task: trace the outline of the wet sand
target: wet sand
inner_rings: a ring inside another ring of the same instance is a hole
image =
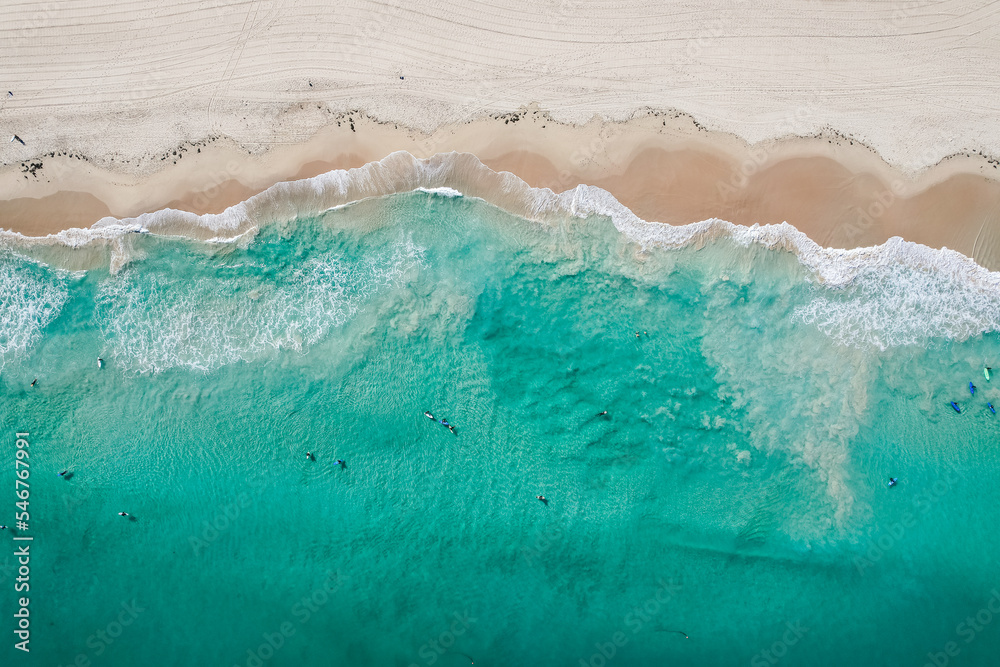
[[[269,0],[182,3],[167,10],[152,0],[137,0],[125,9],[110,0],[90,0],[83,4],[17,5],[5,16],[0,61],[5,63],[0,99],[0,129],[23,139],[0,147],[0,228],[34,236],[170,208],[202,214],[222,212],[277,183],[371,163],[401,149],[421,158],[449,151],[470,152],[492,169],[509,171],[530,184],[562,192],[583,183],[605,188],[642,218],[677,225],[714,217],[746,225],[787,221],[830,247],[868,246],[896,235],[935,247],[953,247],[989,267],[1000,268],[997,209],[1000,204],[1000,79],[982,74],[998,70],[996,3],[890,0],[877,6],[858,0],[824,3],[679,0],[668,7],[642,0],[528,2],[407,4],[392,0],[359,0],[334,13],[323,3],[280,4]],[[501,205],[507,195],[472,185],[483,196]],[[351,191],[378,193],[378,183]]]
[[[230,143],[219,142],[186,150],[187,157],[146,176],[120,174],[68,156],[42,158],[34,176],[19,179],[7,169],[0,181],[9,190],[18,179],[20,196],[0,201],[0,227],[34,237],[73,227],[87,227],[105,217],[127,218],[167,208],[196,213],[219,213],[279,182],[307,178],[335,169],[357,168],[403,149],[420,158],[448,151],[471,152],[493,171],[508,171],[532,186],[563,192],[584,183],[606,189],[642,219],[676,225],[717,218],[743,225],[789,222],[825,247],[850,248],[876,245],[895,235],[930,246],[956,249],[988,268],[1000,268],[1000,183],[997,162],[979,155],[959,154],[917,174],[907,174],[885,163],[873,150],[840,136],[796,138],[749,145],[733,135],[703,130],[687,116],[646,114],[626,122],[592,122],[582,126],[559,123],[538,110],[523,114],[516,124],[490,118],[444,127],[429,135],[355,114],[350,128],[329,126],[301,145],[287,145],[255,156]],[[502,206],[502,196],[492,197],[487,191],[483,196]]]

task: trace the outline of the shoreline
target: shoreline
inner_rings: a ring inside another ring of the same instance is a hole
[[[0,227],[31,238],[133,217],[170,209],[201,215],[220,214],[279,183],[305,179],[339,169],[358,169],[400,150],[422,159],[445,153],[471,153],[493,172],[509,172],[531,187],[551,189],[557,195],[582,185],[604,189],[642,220],[679,226],[716,218],[744,226],[789,223],[823,247],[848,249],[876,246],[895,236],[934,248],[948,247],[969,257],[989,270],[1000,270],[1000,161],[977,153],[959,153],[917,173],[907,173],[886,163],[875,151],[851,139],[834,134],[773,140],[752,145],[733,135],[704,129],[691,117],[675,112],[640,112],[628,121],[592,121],[582,126],[558,122],[535,106],[507,114],[442,127],[430,135],[358,113],[346,113],[301,144],[285,144],[257,154],[225,139],[188,143],[160,158],[165,166],[146,175],[102,168],[78,155],[51,155],[23,163],[0,170]],[[927,156],[942,150],[937,145],[928,147]],[[502,206],[488,191],[483,198]]]

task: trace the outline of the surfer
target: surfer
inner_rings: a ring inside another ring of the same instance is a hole
[[[58,476],[64,476],[69,472],[68,469],[58,473]]]
[[[453,425],[445,418],[440,419],[436,419],[430,411],[425,411],[424,416],[444,426],[450,430],[453,434],[457,434]]]
[[[35,386],[37,382],[37,378],[35,378],[31,384],[31,387],[35,387]]]
[[[976,386],[970,381],[968,386],[970,393],[970,394],[974,396],[976,391]]]
[[[606,410],[597,414],[596,417],[606,416],[608,415],[608,411]]]
[[[99,357],[98,357],[97,361],[99,369],[102,368],[103,364],[103,359]]]
[[[951,406],[957,413],[961,413],[961,410],[959,406],[953,401],[949,403]]]
[[[898,478],[889,478],[888,485],[890,488],[896,485],[898,481]]]
[[[991,412],[991,413],[995,415],[996,413],[995,409],[994,408],[991,403],[987,403],[988,408]]]
[[[544,496],[540,495],[539,495],[535,497],[544,504],[548,505],[548,501]]]
[[[990,379],[990,375],[991,367],[984,367],[984,376],[989,383]]]
[[[308,460],[313,461],[315,461],[315,457],[314,456],[311,452],[307,452],[306,455]]]
[[[118,515],[124,517],[130,517],[130,515],[128,513],[124,512],[119,512]]]
[[[337,465],[341,467],[342,468],[346,468],[346,462],[342,459],[338,459],[335,461],[335,465]]]

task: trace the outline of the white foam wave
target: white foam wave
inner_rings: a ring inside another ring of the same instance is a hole
[[[406,238],[388,252],[371,255],[356,265],[333,253],[310,260],[294,271],[290,280],[282,283],[269,283],[247,276],[236,278],[210,277],[192,279],[144,272],[141,278],[129,269],[104,281],[97,299],[97,319],[110,348],[109,355],[123,368],[141,372],[157,372],[178,366],[207,371],[236,362],[258,360],[281,348],[303,351],[325,337],[331,330],[349,321],[376,292],[402,283],[408,271],[423,261],[423,249]]]
[[[449,187],[442,187],[432,188],[420,187],[415,189],[428,194],[442,196],[448,198],[462,197],[464,193]]]
[[[199,216],[169,209],[127,220],[104,219],[89,230],[69,230],[40,240],[0,231],[0,242],[12,244],[110,245],[113,273],[134,258],[131,240],[136,232],[172,234],[214,242],[247,242],[263,224],[311,216],[367,198],[416,190],[449,196],[479,197],[516,215],[544,223],[572,217],[607,216],[621,232],[644,248],[681,248],[717,239],[793,253],[816,283],[813,301],[783,313],[783,336],[766,336],[743,347],[731,342],[753,326],[738,327],[726,300],[719,301],[717,327],[705,337],[705,354],[720,370],[717,380],[734,403],[746,407],[753,443],[763,452],[781,451],[818,472],[833,503],[830,514],[805,520],[794,532],[807,534],[849,521],[855,506],[846,461],[866,405],[866,349],[912,344],[934,336],[960,340],[1000,328],[1000,277],[951,249],[936,250],[894,237],[880,246],[848,250],[823,248],[789,224],[742,227],[716,218],[679,227],[642,220],[603,189],[582,185],[560,194],[531,187],[512,174],[492,172],[472,155],[452,153],[419,160],[402,151],[358,169],[333,171],[310,179],[279,184],[220,214]],[[207,370],[242,360],[260,359],[278,348],[306,349],[352,318],[375,291],[398,283],[423,251],[403,242],[391,257],[374,256],[361,265],[347,266],[338,256],[327,256],[302,264],[294,288],[275,284],[267,288],[217,276],[203,282],[163,276],[151,287],[147,271],[140,286],[127,268],[105,282],[98,300],[98,319],[118,364],[144,372],[182,366]],[[834,344],[851,346],[840,365],[825,364],[805,355],[812,343],[803,322],[813,326]],[[768,404],[769,387],[791,383],[805,375],[822,381],[786,405]],[[55,315],[35,305],[35,335]],[[58,312],[66,290],[46,298]],[[6,346],[23,350],[29,343],[22,338]],[[755,371],[738,372],[748,362]],[[12,282],[0,272],[0,285]]]
[[[872,346],[884,350],[890,347],[919,344],[932,337],[964,340],[984,332],[1000,330],[1000,293],[983,282],[970,280],[936,268],[915,266],[911,263],[900,262],[895,264],[879,264],[868,266],[859,271],[851,284],[838,293],[820,293],[807,305],[798,308],[793,315],[803,321],[815,325],[824,333],[841,344],[856,347]]]
[[[43,329],[58,315],[68,298],[68,290],[63,281],[55,277],[46,278],[33,271],[34,265],[24,258],[9,255],[0,259],[0,368],[4,367],[7,362],[26,352],[40,336]]]
[[[0,243],[11,244],[45,243],[77,246],[100,242],[112,246],[111,271],[117,271],[133,257],[129,235],[139,232],[180,235],[191,238],[219,242],[250,238],[263,225],[300,217],[310,217],[366,198],[417,190],[448,196],[477,196],[513,213],[540,222],[568,215],[583,217],[600,214],[611,218],[617,228],[644,247],[678,248],[726,237],[737,243],[793,252],[820,285],[836,289],[854,287],[858,299],[872,297],[865,314],[850,313],[840,296],[823,297],[797,315],[844,344],[885,346],[911,343],[930,336],[945,336],[961,339],[998,328],[996,304],[1000,294],[1000,274],[986,270],[967,257],[948,249],[936,250],[895,237],[880,246],[847,250],[823,248],[789,224],[742,226],[715,219],[679,226],[643,221],[604,189],[583,185],[557,195],[548,189],[533,189],[512,173],[492,171],[471,154],[447,153],[420,160],[402,150],[357,169],[332,171],[309,179],[280,183],[219,214],[199,215],[168,209],[123,220],[105,218],[89,229],[68,230],[40,239],[30,239],[14,232],[0,231]],[[916,297],[894,292],[890,282],[898,279],[909,280],[914,289],[923,291]],[[947,324],[957,316],[958,324]]]
[[[914,344],[937,336],[961,341],[986,332],[1000,330],[1000,273],[990,272],[959,252],[944,248],[939,250],[894,237],[879,246],[846,250],[824,248],[787,223],[746,227],[716,219],[680,226],[643,221],[601,189],[579,185],[566,203],[575,215],[595,213],[611,217],[619,230],[647,247],[681,248],[713,238],[728,238],[744,246],[755,245],[794,253],[819,284],[831,290],[794,313],[800,320],[811,323],[839,343],[857,347],[873,346],[881,348]]]

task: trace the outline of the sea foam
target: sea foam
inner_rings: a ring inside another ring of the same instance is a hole
[[[824,248],[788,223],[744,226],[714,219],[678,226],[642,220],[605,190],[585,184],[559,194],[547,189],[532,188],[512,173],[492,171],[469,153],[445,153],[421,160],[402,150],[354,170],[336,170],[308,179],[278,184],[218,214],[201,215],[168,209],[127,219],[104,218],[89,229],[71,229],[40,239],[0,230],[0,241],[8,245],[41,244],[76,246],[105,243],[111,250],[111,270],[117,273],[134,258],[128,236],[141,231],[217,242],[251,239],[258,228],[274,222],[312,216],[367,198],[417,190],[448,197],[476,196],[512,213],[542,223],[566,217],[608,216],[617,228],[642,247],[679,248],[727,237],[734,242],[794,253],[821,290],[813,303],[796,311],[796,317],[815,326],[841,344],[858,347],[914,344],[935,336],[960,340],[1000,328],[1000,274],[986,270],[969,258],[947,248],[936,250],[895,237],[878,246],[848,250]]]
[[[44,275],[48,271],[23,258],[7,254],[0,258],[0,369],[8,362],[24,352],[40,337],[42,331],[60,312],[68,297],[68,291],[64,281],[57,276]]]
[[[306,261],[285,280],[264,281],[249,277],[176,277],[169,273],[143,274],[140,280],[129,268],[104,280],[96,301],[97,319],[117,366],[133,371],[157,372],[178,366],[207,371],[237,362],[261,360],[280,349],[305,350],[354,317],[360,307],[376,293],[400,283],[406,273],[422,261],[423,250],[406,237],[389,250],[352,261],[331,252]]]

